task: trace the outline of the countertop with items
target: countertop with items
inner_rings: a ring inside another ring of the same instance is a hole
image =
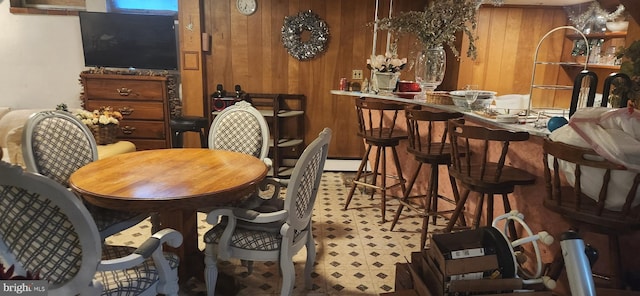
[[[414,104],[426,106],[445,111],[456,112],[460,112],[471,119],[486,123],[499,128],[516,131],[524,131],[536,136],[540,136],[547,137],[551,131],[547,128],[546,123],[550,116],[564,116],[563,110],[542,110],[543,118],[542,122],[538,120],[538,116],[534,115],[524,116],[504,116],[506,112],[497,108],[493,105],[486,109],[473,111],[451,104],[441,104],[429,103],[424,99],[418,99],[412,98],[406,94],[415,95],[420,93],[383,93],[379,94],[350,91],[331,90],[331,94],[344,96],[377,98],[380,99],[389,100],[409,104]],[[507,120],[503,119],[510,118]]]

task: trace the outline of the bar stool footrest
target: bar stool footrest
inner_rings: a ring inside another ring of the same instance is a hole
[[[354,180],[353,182],[354,184],[370,188],[373,188],[377,190],[382,190],[394,188],[398,186],[400,186],[404,184],[404,182],[399,182],[386,187],[386,188],[361,181],[358,181]]]

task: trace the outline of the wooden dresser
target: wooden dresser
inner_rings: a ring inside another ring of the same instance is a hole
[[[158,149],[171,147],[171,137],[169,124],[171,116],[175,115],[176,87],[175,79],[172,75],[155,76],[81,73],[80,77],[84,91],[82,95],[84,109],[91,111],[104,106],[110,106],[115,110],[121,112],[123,116],[117,138],[133,142],[138,150]]]

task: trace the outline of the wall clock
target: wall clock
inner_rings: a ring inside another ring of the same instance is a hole
[[[257,0],[236,0],[236,6],[239,12],[244,15],[250,15],[256,12],[257,8]]]

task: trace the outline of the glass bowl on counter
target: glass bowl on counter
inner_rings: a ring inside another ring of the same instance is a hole
[[[490,91],[486,91],[480,90],[477,99],[471,105],[471,111],[481,111],[486,109],[490,107],[495,98],[496,92]],[[454,105],[462,108],[466,110],[469,110],[468,104],[465,98],[465,90],[459,90],[455,91],[451,91],[450,94]]]

